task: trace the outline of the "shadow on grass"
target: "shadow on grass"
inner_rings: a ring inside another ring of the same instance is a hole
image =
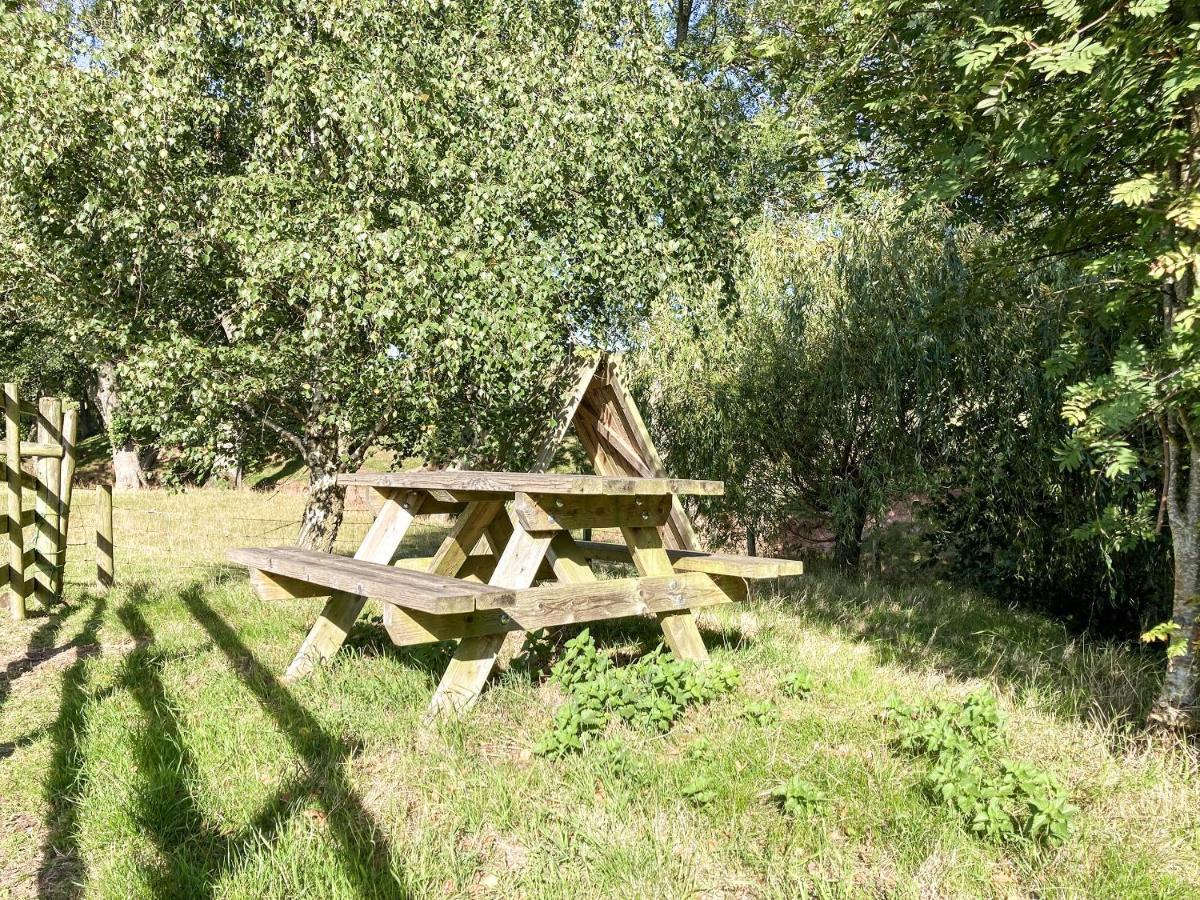
[[[78,812],[88,792],[83,741],[86,735],[87,708],[120,691],[127,691],[140,709],[143,724],[130,738],[136,764],[137,790],[131,815],[134,825],[155,844],[159,864],[147,872],[150,894],[160,897],[213,897],[218,882],[270,845],[292,819],[314,802],[324,808],[328,830],[339,849],[339,864],[357,897],[397,897],[402,891],[390,867],[390,846],[344,775],[344,763],[356,749],[352,744],[327,733],[240,641],[232,627],[204,600],[202,586],[192,583],[180,594],[184,604],[212,641],[184,651],[167,651],[156,644],[156,635],[142,610],[150,594],[145,584],[132,584],[116,615],[135,642],[111,685],[98,694],[88,692],[83,658],[64,672],[60,713],[52,728],[54,751],[44,789],[49,808],[47,837],[37,878],[41,897],[81,897],[87,889],[80,847]],[[302,774],[281,788],[246,825],[231,834],[226,823],[206,817],[193,790],[201,775],[181,724],[183,713],[164,686],[163,670],[213,646],[219,648],[238,677],[286,737],[304,764]],[[105,611],[105,600],[98,600],[78,640],[95,635]]]
[[[300,457],[286,459],[277,470],[259,479],[251,486],[254,491],[271,491],[300,471],[303,467],[304,463]]]
[[[87,657],[80,656],[63,672],[58,716],[48,730],[54,745],[43,790],[48,809],[46,838],[43,844],[37,879],[40,897],[73,897],[82,894],[82,866],[78,851],[78,800],[87,790],[81,742],[87,705],[93,701],[87,690]],[[106,597],[96,599],[86,621],[73,643],[78,646],[95,645],[108,603]],[[62,619],[43,626],[56,634]]]
[[[830,574],[794,580],[780,591],[781,601],[804,620],[820,628],[835,627],[872,645],[880,661],[917,669],[945,671],[961,678],[984,678],[1022,694],[1036,694],[1054,714],[1111,725],[1142,723],[1161,685],[1161,662],[1154,654],[1126,645],[1091,640],[1071,633],[1054,621],[995,601],[954,585],[904,579],[865,581]]]
[[[306,772],[300,782],[285,791],[256,820],[255,827],[270,822],[273,829],[286,808],[282,797],[290,795],[289,806],[306,797],[315,798],[325,809],[328,827],[340,850],[340,864],[359,897],[396,897],[400,891],[397,877],[390,867],[390,846],[381,829],[346,778],[343,765],[357,748],[322,729],[320,722],[299,703],[266,666],[253,655],[233,629],[204,599],[200,585],[190,585],[180,594],[184,604],[225,655],[230,666],[264,710],[269,715],[303,761]],[[251,827],[250,844],[261,844],[261,835]]]

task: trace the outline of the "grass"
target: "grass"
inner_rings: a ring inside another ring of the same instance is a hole
[[[734,694],[688,712],[665,737],[615,727],[612,741],[552,762],[530,753],[562,697],[554,685],[514,670],[502,672],[469,718],[424,732],[419,721],[447,654],[443,646],[395,650],[364,620],[334,664],[289,690],[276,681],[317,608],[312,602],[261,603],[222,558],[226,547],[289,541],[304,499],[296,493],[202,491],[117,495],[117,588],[105,597],[90,592],[90,552],[73,546],[66,605],[0,630],[0,895],[119,897],[681,897],[1196,896],[1200,889],[1200,780],[1191,750],[1153,744],[1132,725],[1156,689],[1157,663],[1143,652],[1071,638],[1056,624],[940,583],[899,578],[863,583],[818,572],[747,604],[701,617],[712,655],[738,668],[743,682]],[[977,838],[920,789],[923,764],[894,749],[878,713],[889,696],[959,698],[982,686],[995,690],[1009,719],[1007,756],[1047,767],[1065,782],[1080,812],[1075,833],[1062,848],[1000,847]],[[798,774],[827,799],[812,815],[789,820],[762,794]],[[599,643],[628,657],[653,649],[659,634],[641,619],[594,628]],[[80,542],[91,519],[91,492],[79,493],[71,539]],[[788,696],[779,684],[798,669],[811,674],[808,697]],[[685,787],[706,776],[715,796],[705,805],[683,800]],[[361,537],[369,513],[357,507],[342,539],[347,550]],[[747,705],[765,700],[779,715],[746,718]],[[439,531],[424,527],[421,542],[432,547]]]

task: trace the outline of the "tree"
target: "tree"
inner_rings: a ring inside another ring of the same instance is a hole
[[[653,320],[639,371],[652,423],[674,470],[726,479],[729,494],[709,509],[710,521],[743,531],[773,537],[797,519],[825,522],[835,533],[835,557],[846,568],[858,565],[865,526],[896,500],[918,490],[943,448],[947,424],[966,401],[958,376],[977,340],[975,306],[995,304],[972,268],[987,249],[975,230],[951,231],[934,209],[903,219],[894,204],[876,203],[870,223],[832,211],[815,218],[764,219],[747,232],[736,303],[665,312]],[[697,321],[703,325],[699,340],[690,334]]]
[[[1048,0],[1041,8],[1004,0],[934,7],[915,1],[860,0],[844,5],[818,1],[793,11],[773,4],[754,10],[766,32],[738,48],[774,83],[781,102],[820,117],[830,136],[829,167],[843,186],[869,181],[910,187],[954,205],[963,217],[1006,226],[1021,240],[1012,249],[1029,261],[1050,257],[1071,259],[1106,289],[1079,291],[1078,315],[1086,330],[1105,323],[1121,333],[1104,375],[1080,378],[1065,398],[1064,413],[1073,429],[1061,461],[1130,485],[1123,502],[1114,502],[1106,514],[1125,518],[1147,508],[1137,495],[1143,466],[1162,473],[1161,508],[1170,529],[1174,562],[1173,621],[1153,636],[1172,635],[1166,680],[1154,718],[1173,725],[1194,726],[1200,704],[1196,646],[1200,631],[1200,447],[1194,439],[1197,408],[1196,255],[1200,208],[1195,160],[1200,138],[1200,50],[1195,39],[1196,5],[1147,0],[1119,4]],[[1061,361],[1065,366],[1082,343],[1067,339]],[[812,57],[838,63],[803,68]]]
[[[0,130],[9,136],[3,184],[16,198],[42,280],[71,285],[56,292],[81,334],[120,346],[131,424],[177,444],[201,467],[236,445],[244,455],[289,448],[307,462],[311,487],[300,539],[308,546],[330,547],[342,514],[336,472],[358,466],[372,446],[448,460],[519,464],[557,401],[552,376],[576,343],[619,341],[655,301],[722,279],[728,199],[724,171],[726,112],[713,92],[679,78],[666,64],[648,11],[620,2],[483,2],[442,7],[416,1],[260,3],[237,12],[198,2],[144,2],[29,4],[3,18]]]

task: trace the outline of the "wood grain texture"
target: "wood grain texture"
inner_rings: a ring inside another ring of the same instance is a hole
[[[366,602],[367,597],[357,594],[339,594],[331,596],[285,673],[284,680],[291,681],[304,677],[321,661],[329,658],[340,648]],[[421,498],[407,497],[398,492],[389,492],[355,555],[355,559],[387,566],[394,557],[422,502]]]
[[[391,602],[401,606],[437,613],[467,612],[475,609],[475,595],[481,591],[500,590],[483,585],[471,585],[460,579],[297,548],[279,548],[269,549],[245,548],[230,550],[228,556],[232,561],[263,572],[325,587],[334,591]]]
[[[714,496],[724,494],[723,482],[660,477],[646,478],[540,473],[488,472],[464,470],[443,470],[390,473],[353,473],[338,476],[338,483],[345,485],[366,485],[385,488],[436,491],[471,491],[508,497],[519,492],[553,494],[607,495],[653,495],[674,494]]]
[[[797,560],[757,557],[666,549],[667,554],[675,571],[690,571],[752,579],[770,579],[803,574],[803,563]],[[589,559],[611,562],[633,562],[628,546],[616,543],[603,541],[580,541],[576,543],[581,553]]]
[[[404,621],[390,621],[386,627],[393,642],[401,646],[493,634],[530,631],[541,628],[706,607],[728,603],[737,597],[736,589],[732,592],[709,575],[688,574],[648,579],[628,578],[572,585],[569,592],[559,585],[530,588],[513,594],[513,604],[461,614],[437,615],[411,610]]]
[[[553,495],[517,493],[513,503],[513,512],[527,530],[568,530],[586,528],[608,528],[624,526],[657,526],[667,522],[671,509],[671,495],[643,496]]]
[[[496,656],[504,642],[505,634],[499,633],[462,638],[432,698],[429,713],[430,718],[443,714],[459,713],[468,709],[475,703],[494,664]],[[515,523],[513,533],[502,554],[490,581],[491,586],[520,590],[531,585],[553,536],[550,532],[528,532]]]
[[[676,611],[658,613],[658,618],[668,645],[677,658],[703,663],[708,661],[709,657],[696,623],[694,615],[690,609],[681,609]],[[662,542],[662,537],[656,528],[623,528],[622,532],[631,553],[635,567],[642,576],[660,576],[673,573],[673,568]]]

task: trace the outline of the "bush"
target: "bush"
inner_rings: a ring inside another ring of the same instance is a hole
[[[923,781],[929,797],[954,810],[974,833],[998,843],[1024,840],[1057,846],[1067,838],[1077,809],[1069,803],[1067,793],[1052,775],[1032,765],[993,758],[993,752],[1003,746],[1003,720],[994,696],[981,691],[958,703],[954,702],[909,704],[896,698],[888,702],[883,715],[896,729],[896,743],[902,750],[933,761]]]
[[[738,682],[738,673],[728,665],[713,663],[701,668],[691,662],[675,659],[660,647],[630,665],[615,668],[608,656],[597,649],[587,628],[565,643],[563,657],[552,668],[551,678],[567,692],[569,699],[555,714],[553,726],[535,745],[534,751],[542,756],[559,757],[581,750],[592,735],[602,730],[613,720],[623,721],[637,728],[663,733],[669,730],[687,706],[709,701],[734,689]]]

